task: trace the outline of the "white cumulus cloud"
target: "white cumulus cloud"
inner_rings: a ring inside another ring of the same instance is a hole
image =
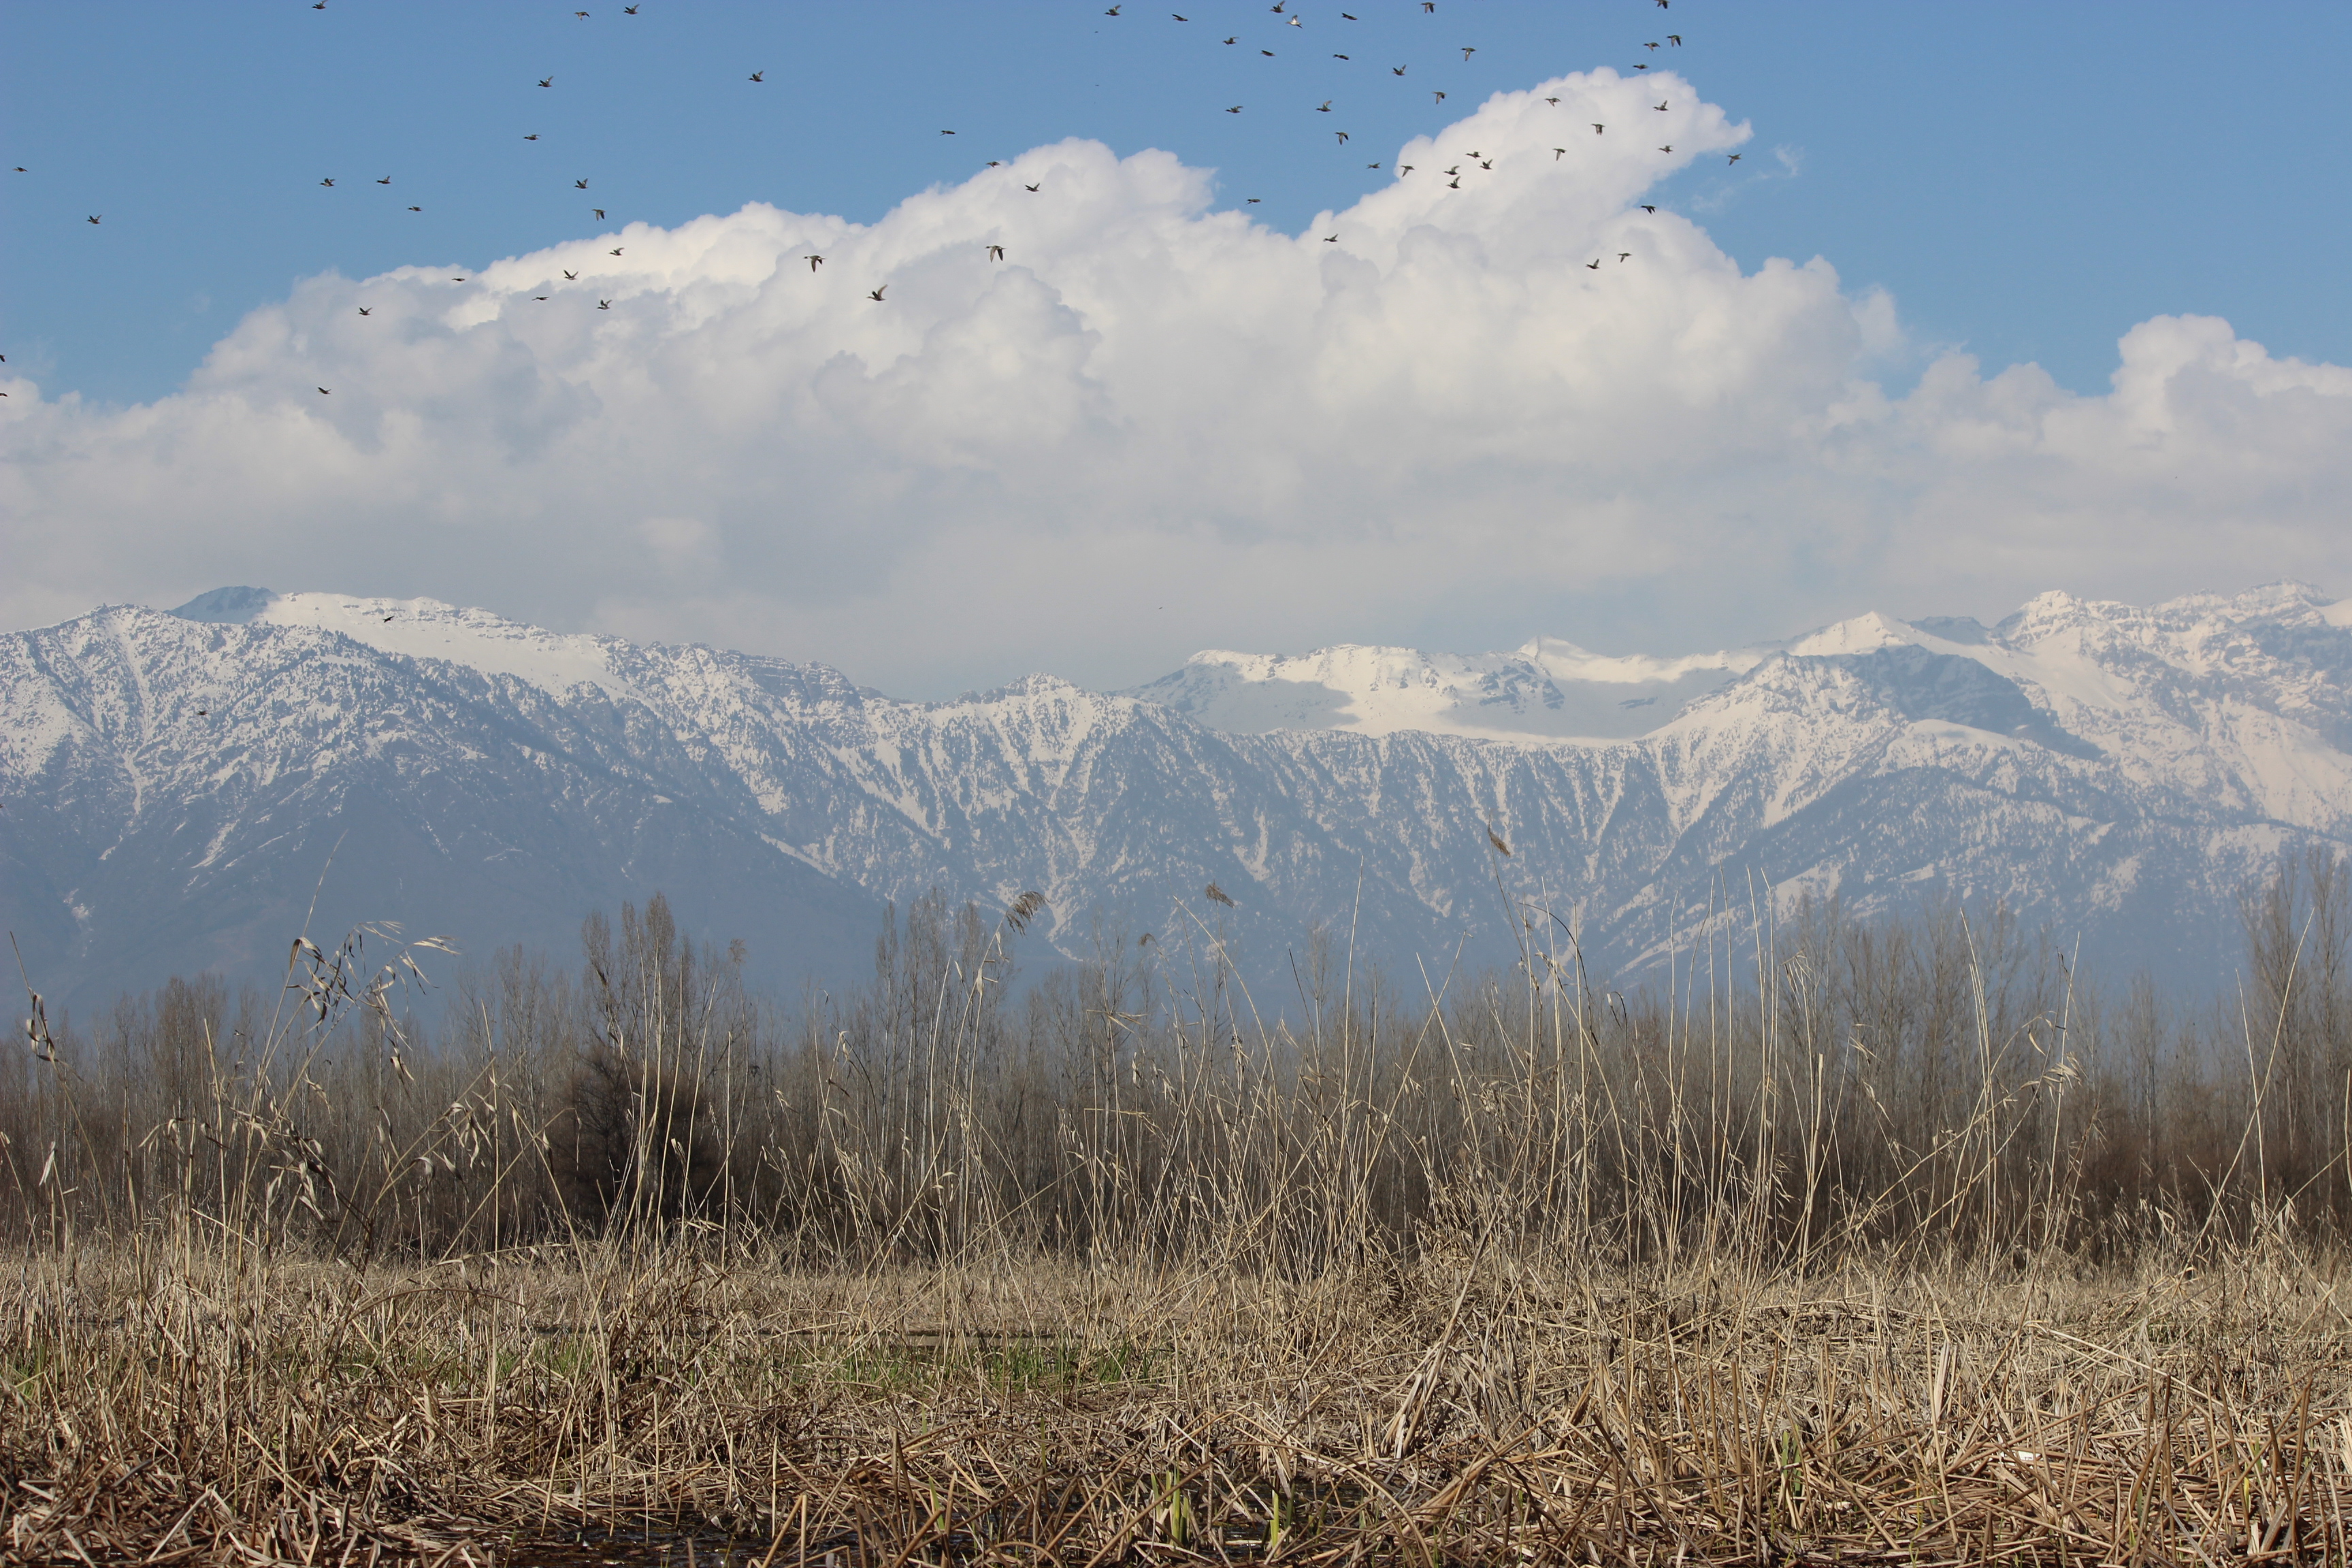
[[[1899,396],[1880,383],[1918,358],[1884,295],[1849,292],[1825,260],[1742,268],[1654,192],[1662,179],[1748,136],[1678,78],[1595,71],[1507,95],[1384,161],[1411,174],[1292,236],[1214,207],[1214,176],[1159,151],[1126,157],[1073,140],[905,201],[871,226],[757,205],[666,229],[635,226],[489,265],[310,279],[224,338],[180,394],[135,408],[95,407],[18,379],[0,409],[0,619],[21,626],[121,598],[162,602],[225,582],[436,595],[562,626],[728,644],[838,663],[859,679],[918,693],[1046,668],[1105,684],[1150,677],[1202,645],[1281,648],[1339,640],[1510,647],[1540,631],[1611,647],[1716,647],[1873,606],[1910,614],[1995,608],[2049,586],[2130,597],[2293,574],[2352,584],[2340,514],[2352,449],[2352,370],[2274,360],[2217,320],[2159,318],[2127,335],[2111,394],[2076,397],[2029,365],[1988,375],[1965,355],[1940,356]]]

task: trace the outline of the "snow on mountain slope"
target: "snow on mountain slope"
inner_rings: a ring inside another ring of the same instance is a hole
[[[1670,658],[1599,656],[1563,640],[1538,637],[1509,654],[1432,654],[1414,649],[1341,645],[1301,655],[1257,655],[1213,649],[1195,654],[1181,670],[1131,692],[1224,731],[1257,734],[1277,730],[1335,729],[1379,736],[1409,730],[1487,739],[1604,740],[1645,734],[1692,697],[1713,689],[1767,657],[1760,649]]]
[[[829,668],[718,650],[560,635],[436,602],[222,589],[171,614],[121,606],[0,640],[0,910],[43,988],[83,1005],[177,971],[267,974],[323,885],[317,935],[370,918],[455,936],[476,955],[518,941],[568,956],[582,915],[661,889],[704,936],[744,938],[766,983],[857,978],[883,904],[932,891],[1000,904],[1034,887],[1051,900],[1028,943],[1078,957],[1107,930],[1219,938],[1253,981],[1281,989],[1313,925],[1355,931],[1361,954],[1396,967],[1510,961],[1517,898],[1573,919],[1599,968],[1637,977],[1712,924],[1736,940],[1752,909],[1832,892],[1860,911],[1917,910],[1928,897],[1999,898],[2107,962],[2221,980],[2239,885],[2284,846],[2352,843],[2352,612],[2314,590],[2288,584],[2142,608],[2044,594],[1997,626],[1863,616],[1783,647],[1671,659],[1612,658],[1542,638],[1504,655],[1340,647],[1301,657],[1207,653],[1139,692],[1101,695],[1043,675],[950,703],[894,701]],[[1239,907],[1202,900],[1213,879]]]

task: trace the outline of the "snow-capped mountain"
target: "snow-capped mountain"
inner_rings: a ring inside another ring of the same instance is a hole
[[[2045,594],[1998,626],[1864,616],[1782,646],[1676,659],[1606,658],[1553,640],[1487,656],[1342,647],[1294,657],[1209,653],[1137,692],[1101,695],[1043,675],[955,702],[893,701],[828,668],[711,649],[554,634],[439,602],[221,589],[171,613],[121,606],[0,639],[0,910],[39,987],[83,1006],[172,973],[270,973],[305,922],[322,938],[367,919],[452,936],[476,956],[518,942],[570,961],[581,916],[661,889],[704,936],[744,939],[759,979],[856,979],[884,905],[934,890],[999,904],[1036,888],[1050,907],[1026,941],[1073,956],[1151,930],[1172,954],[1220,938],[1247,977],[1283,985],[1318,923],[1399,973],[1510,959],[1514,899],[1577,922],[1597,966],[1624,977],[1654,972],[1707,924],[1744,931],[1755,910],[1834,890],[1859,910],[1916,909],[1930,894],[2000,899],[2111,963],[2218,980],[2233,956],[2237,889],[2285,845],[2352,842],[2352,604],[2285,584],[2142,608]]]

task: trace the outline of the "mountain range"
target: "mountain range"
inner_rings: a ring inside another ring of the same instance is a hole
[[[572,960],[583,915],[666,890],[689,931],[741,942],[753,978],[779,990],[860,980],[885,909],[935,891],[996,909],[1035,889],[1047,905],[1020,941],[1030,966],[1155,934],[1172,963],[1220,951],[1279,1008],[1316,929],[1396,978],[1511,962],[1522,921],[1573,926],[1594,969],[1622,984],[1660,978],[1711,935],[1738,949],[1764,916],[1833,893],[1854,913],[1914,912],[1937,898],[2001,904],[2106,966],[2218,980],[2235,960],[2238,892],[2284,847],[2352,843],[2352,602],[2284,584],[2140,607],[2044,593],[1998,624],[1865,615],[1783,644],[1669,658],[1601,656],[1549,637],[1489,655],[1344,646],[1293,656],[1208,651],[1139,689],[1104,694],[1044,674],[950,701],[894,700],[829,668],[705,647],[555,633],[435,601],[223,588],[169,612],[123,605],[0,637],[0,911],[36,987],[83,1012],[174,973],[274,980],[297,931],[323,942],[364,920],[449,937],[477,963],[516,942]]]

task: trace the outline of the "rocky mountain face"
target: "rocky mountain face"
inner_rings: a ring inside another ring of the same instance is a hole
[[[1103,695],[1043,675],[952,703],[893,701],[828,668],[711,649],[557,635],[442,603],[224,589],[172,613],[122,606],[0,638],[0,911],[37,987],[85,1011],[123,989],[205,969],[273,983],[298,931],[324,942],[362,919],[452,937],[476,961],[517,942],[571,960],[583,914],[664,889],[698,935],[743,941],[753,978],[779,990],[860,979],[885,906],[936,890],[999,906],[1034,888],[1049,907],[1023,940],[1027,964],[1153,933],[1179,965],[1222,945],[1272,1012],[1289,1001],[1315,926],[1397,978],[1511,961],[1520,922],[1556,914],[1619,984],[1660,976],[1711,933],[1737,951],[1760,916],[1832,892],[1861,912],[1916,910],[1937,897],[2001,900],[2107,966],[2220,980],[2236,957],[2236,893],[2284,847],[2352,842],[2352,604],[2285,584],[2142,608],[2045,594],[1996,626],[1864,616],[1781,647],[1675,659],[1612,659],[1546,640],[1501,656],[1343,647],[1297,657],[1205,654],[1140,691]]]

